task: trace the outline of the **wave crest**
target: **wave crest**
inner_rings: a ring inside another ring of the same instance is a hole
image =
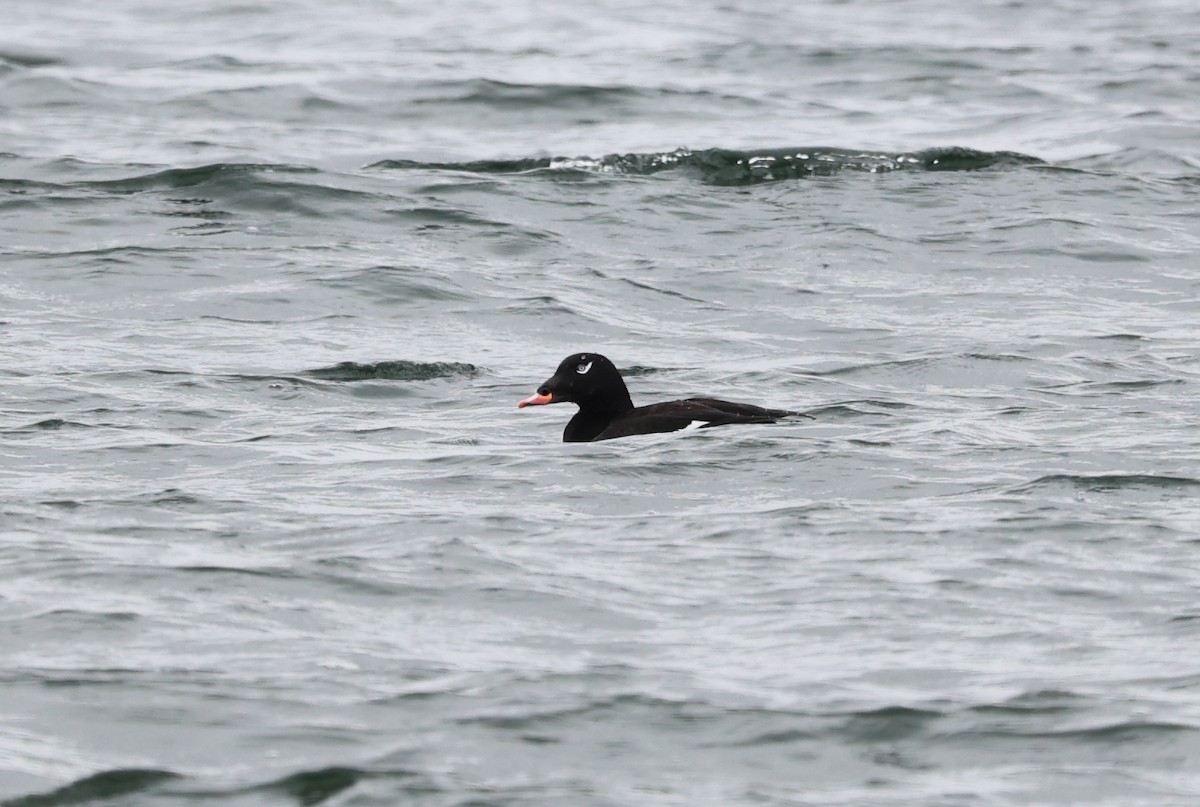
[[[985,152],[961,147],[932,148],[920,151],[895,153],[817,147],[752,150],[711,149],[695,151],[681,148],[672,152],[613,154],[602,157],[550,157],[471,161],[459,163],[435,163],[406,160],[386,160],[370,164],[367,168],[446,170],[491,174],[526,173],[545,170],[638,175],[648,175],[668,170],[683,169],[698,172],[703,181],[717,185],[740,185],[834,174],[843,171],[859,171],[876,173],[906,170],[929,171],[966,171],[1043,164],[1039,158],[1010,151]]]
[[[342,362],[334,366],[314,369],[306,372],[307,376],[326,381],[350,382],[368,380],[385,380],[418,381],[457,376],[471,377],[479,374],[479,368],[472,364],[453,362],[419,362],[404,360],[370,363]]]

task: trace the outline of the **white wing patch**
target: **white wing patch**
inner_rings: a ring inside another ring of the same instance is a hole
[[[681,431],[688,431],[698,429],[704,426],[708,425],[709,421],[696,420],[692,420],[689,424],[681,429]]]
[[[587,363],[578,365],[575,371],[580,374],[585,374],[592,368],[593,361],[588,361]]]

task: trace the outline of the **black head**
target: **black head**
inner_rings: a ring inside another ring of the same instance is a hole
[[[536,394],[520,402],[519,407],[565,402],[577,403],[582,410],[604,411],[616,414],[633,408],[627,388],[619,372],[609,359],[597,353],[579,353],[567,357],[562,361],[553,375],[539,387]]]

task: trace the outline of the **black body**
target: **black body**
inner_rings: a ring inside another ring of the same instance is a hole
[[[604,356],[594,353],[580,353],[565,358],[553,376],[539,387],[536,395],[521,402],[521,406],[565,402],[578,403],[579,410],[567,425],[563,437],[564,442],[583,442],[604,440],[635,435],[677,431],[693,425],[701,428],[738,423],[772,423],[780,418],[800,413],[708,398],[692,398],[634,407],[625,383],[616,367]]]

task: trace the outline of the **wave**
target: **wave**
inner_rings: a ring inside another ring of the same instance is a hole
[[[676,170],[692,173],[708,184],[734,186],[855,171],[878,173],[897,171],[968,171],[1044,164],[1040,159],[1014,152],[986,152],[953,147],[901,153],[871,152],[828,148],[748,150],[711,149],[698,151],[683,149],[668,152],[613,154],[601,157],[538,157],[457,162],[424,162],[391,158],[366,165],[365,170],[439,170],[494,175],[533,173],[566,174],[601,174],[641,176]],[[237,192],[239,203],[277,211],[282,196],[355,204],[360,200],[381,197],[379,192],[357,190],[317,177],[323,172],[315,166],[283,163],[216,163],[145,171],[148,166],[127,166],[142,172],[115,178],[83,178],[59,183],[10,178],[0,179],[0,190],[35,194],[76,193],[80,190],[119,195],[174,191]],[[211,203],[212,199],[171,199],[189,208],[179,215],[196,216],[195,205]],[[60,159],[61,168],[73,171],[88,170],[91,166],[76,166]],[[247,197],[252,190],[270,191],[268,198]]]
[[[963,741],[973,738],[984,739],[1010,739],[1026,742],[1030,740],[1057,740],[1109,744],[1121,744],[1151,741],[1181,734],[1196,733],[1196,727],[1180,722],[1129,719],[1085,727],[1074,728],[1016,729],[1010,727],[973,729],[952,735]]]
[[[484,369],[472,364],[457,362],[422,362],[406,360],[392,360],[372,363],[343,362],[330,366],[279,374],[247,373],[196,373],[192,371],[152,368],[97,372],[90,375],[116,381],[131,382],[149,379],[190,387],[207,382],[224,384],[263,383],[282,383],[315,387],[321,386],[321,382],[350,382],[374,380],[403,381],[422,381],[455,377],[473,378],[484,373]],[[2,431],[22,432],[76,428],[91,428],[93,424],[51,418]]]
[[[49,418],[22,426],[0,429],[4,433],[13,434],[46,431],[55,431],[67,428],[92,428],[90,424],[58,418]]]
[[[447,170],[489,174],[528,173],[538,171],[566,171],[634,175],[649,175],[668,170],[686,170],[698,173],[703,181],[717,185],[747,185],[765,182],[835,174],[842,171],[860,171],[874,173],[898,171],[967,171],[1045,164],[1038,158],[1010,151],[988,152],[959,147],[934,148],[913,152],[891,153],[818,147],[753,150],[710,149],[697,151],[682,148],[671,152],[612,154],[602,157],[546,157],[442,163],[405,160],[384,160],[368,165],[368,169],[408,169]]]
[[[358,785],[361,781],[377,778],[408,780],[418,775],[408,770],[393,770],[378,772],[351,767],[331,766],[324,768],[299,771],[265,783],[220,790],[200,789],[186,785],[187,777],[171,771],[155,769],[117,769],[94,774],[48,792],[23,796],[0,802],[0,807],[64,807],[94,803],[119,804],[138,794],[152,792],[165,783],[176,782],[173,794],[181,801],[227,800],[247,796],[282,797],[288,803],[302,805],[324,804]],[[429,786],[423,783],[419,789],[427,790]]]
[[[179,774],[160,769],[117,769],[91,775],[46,793],[28,795],[0,802],[0,807],[63,807],[103,801],[112,801],[152,789],[163,783],[180,778]]]
[[[1085,697],[1070,691],[1051,688],[1024,692],[1000,702],[983,704],[971,707],[970,711],[982,714],[989,714],[993,713],[1022,715],[1035,713],[1056,714],[1072,711],[1086,706],[1088,701]]]
[[[64,64],[63,60],[46,54],[29,51],[14,50],[6,47],[4,50],[0,50],[0,67],[23,68],[27,69],[32,68],[56,66]]]
[[[387,380],[418,381],[457,376],[464,377],[472,377],[480,374],[480,369],[472,364],[453,362],[431,362],[427,363],[401,360],[362,364],[354,362],[342,362],[331,367],[319,368],[307,371],[304,375],[321,380],[347,382],[370,380]]]
[[[509,82],[483,78],[474,78],[459,81],[425,84],[425,91],[433,90],[431,95],[414,99],[415,104],[459,104],[491,106],[506,109],[521,108],[561,110],[574,107],[594,110],[598,105],[633,103],[640,101],[658,102],[671,97],[717,99],[729,102],[739,100],[738,96],[715,93],[707,90],[660,87],[649,88],[622,85],[531,83]]]
[[[301,805],[316,805],[325,803],[337,795],[352,788],[360,782],[373,776],[371,772],[356,768],[335,766],[316,770],[298,772],[273,782],[248,789],[252,791],[280,794]],[[405,772],[403,776],[412,775]]]
[[[946,715],[942,711],[930,709],[922,709],[896,705],[855,712],[843,716],[845,721],[836,731],[852,741],[873,743],[878,742],[895,742],[921,733],[934,721]]]
[[[56,182],[21,179],[0,178],[0,190],[21,193],[76,193],[81,190],[121,195],[129,195],[146,192],[222,187],[238,190],[264,185],[274,188],[289,189],[293,186],[337,196],[355,197],[372,195],[314,183],[298,183],[283,177],[320,174],[320,169],[311,166],[275,163],[213,163],[198,166],[162,168],[146,171],[151,166],[128,164],[123,168],[143,172],[112,178],[85,178]],[[49,168],[66,173],[85,173],[94,171],[96,167],[66,157],[47,164]],[[206,200],[184,199],[175,201],[190,204]]]
[[[1179,490],[1200,487],[1200,479],[1189,477],[1148,474],[1128,474],[1112,473],[1091,475],[1081,474],[1055,474],[1043,476],[1013,488],[1013,492],[1024,492],[1043,487],[1065,486],[1093,492],[1151,488],[1156,489],[1174,489]]]
[[[151,190],[164,190],[188,188],[207,183],[219,178],[269,173],[284,174],[310,174],[319,172],[316,168],[298,165],[265,163],[216,163],[188,168],[171,168],[131,177],[108,180],[92,180],[74,184],[120,193],[133,193]]]

